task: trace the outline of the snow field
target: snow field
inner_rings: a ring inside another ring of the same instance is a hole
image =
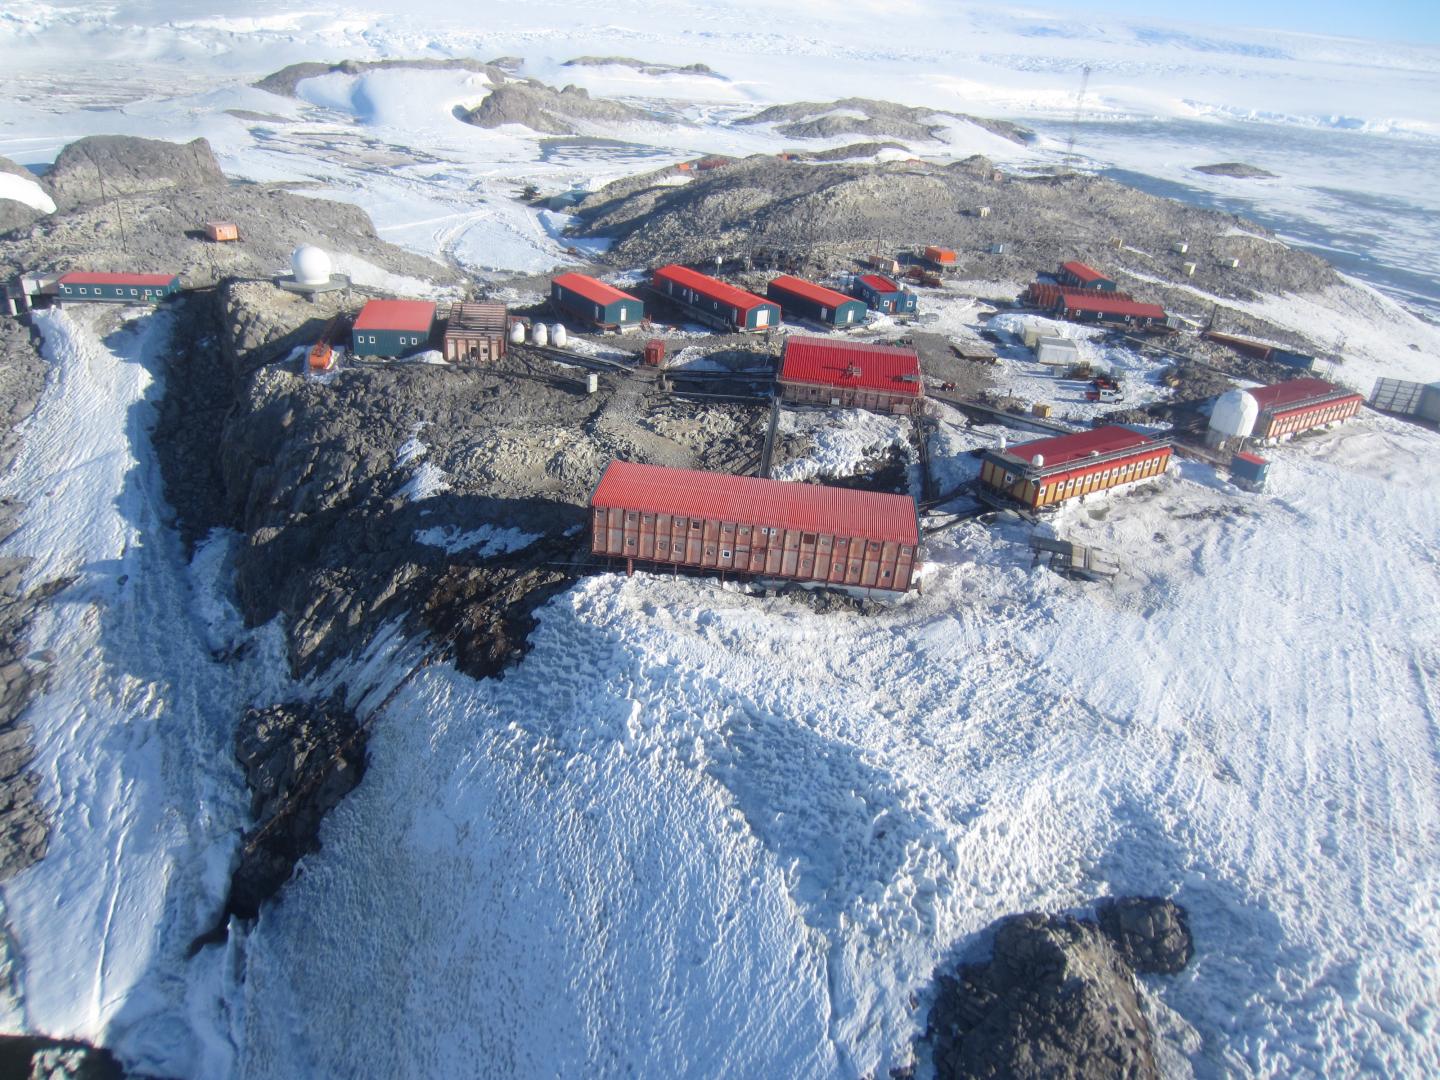
[[[226,540],[214,537],[189,569],[173,534],[148,436],[158,360],[170,337],[166,313],[125,312],[132,321],[113,329],[115,308],[81,308],[35,314],[52,372],[13,468],[0,484],[4,496],[26,500],[21,529],[4,543],[5,554],[33,558],[26,580],[33,585],[71,574],[76,580],[35,617],[30,645],[55,651],[50,688],[27,711],[37,754],[34,765],[53,824],[48,856],[0,890],[4,918],[22,949],[21,1000],[3,1002],[6,1028],[88,1039],[112,1047],[134,1068],[165,1075],[226,1075],[233,1050],[217,1019],[215,973],[206,962],[184,963],[191,938],[209,928],[227,891],[230,856],[247,813],[247,798],[230,746],[237,713],[252,696],[273,692],[283,667],[283,638],[273,630],[242,634],[238,618],[214,587]],[[232,653],[242,639],[256,645],[242,659],[219,663],[216,650]]]

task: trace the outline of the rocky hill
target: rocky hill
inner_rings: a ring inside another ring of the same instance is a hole
[[[1011,122],[979,118],[966,114],[904,105],[875,99],[853,97],[827,102],[797,102],[772,106],[737,122],[741,124],[774,124],[776,132],[790,138],[823,139],[855,135],[873,139],[902,139],[914,141],[939,140],[955,120],[970,123],[1021,145],[1033,139],[1034,133]]]
[[[998,171],[982,157],[946,165],[918,162],[817,164],[758,155],[704,172],[679,187],[667,171],[621,181],[592,195],[578,206],[584,235],[616,240],[606,259],[623,267],[768,256],[799,269],[826,272],[853,268],[856,256],[942,244],[961,253],[960,274],[983,280],[1030,281],[1037,269],[1052,269],[1060,260],[1081,259],[1106,268],[1137,291],[1186,312],[1203,308],[1182,283],[1225,297],[1248,298],[1259,292],[1315,291],[1339,281],[1332,268],[1318,257],[1286,247],[1260,226],[1227,214],[1193,208],[1145,194],[1105,178],[1076,174],[1016,176]],[[1172,249],[1183,239],[1190,246],[1184,255]],[[1188,262],[1197,264],[1193,277],[1185,275]]]
[[[560,135],[577,134],[588,126],[657,120],[653,114],[609,99],[592,98],[585,89],[571,85],[558,90],[534,80],[506,82],[496,86],[478,106],[462,115],[465,122],[484,128],[494,128],[508,124],[518,124],[538,132]]]
[[[344,60],[338,63],[308,62],[293,64],[274,72],[253,84],[257,88],[280,96],[295,97],[298,83],[305,79],[336,73],[357,75],[372,71],[400,69],[431,70],[459,70],[485,74],[497,83],[507,79],[506,62],[509,58],[486,62],[468,58],[421,58],[417,59],[391,59],[372,61]]]
[[[90,136],[65,146],[45,178],[60,210],[113,197],[171,190],[194,191],[226,185],[226,179],[207,141],[203,138],[184,144],[126,136]]]

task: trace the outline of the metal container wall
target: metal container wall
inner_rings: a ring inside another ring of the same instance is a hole
[[[637,561],[902,592],[910,588],[917,553],[912,545],[765,526],[757,523],[728,522],[596,506],[592,510],[592,553],[627,559],[631,566]]]

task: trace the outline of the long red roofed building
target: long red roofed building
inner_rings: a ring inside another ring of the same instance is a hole
[[[1088,493],[1140,481],[1166,472],[1172,454],[1171,447],[1125,427],[1110,425],[1088,431],[1037,440],[1006,448],[988,450],[983,456],[980,480],[984,486],[1026,506],[1037,508],[1052,505]]]
[[[655,292],[688,311],[704,322],[743,332],[765,330],[780,323],[780,307],[773,302],[678,264],[672,264],[653,271],[651,285]]]
[[[855,342],[803,336],[791,336],[785,343],[778,380],[782,400],[799,404],[865,408],[877,412],[907,415],[917,412],[923,403],[924,391],[918,355],[914,350]]]
[[[1247,393],[1255,399],[1260,409],[1253,436],[1262,440],[1280,439],[1312,428],[1346,420],[1356,415],[1364,401],[1362,396],[1317,378],[1301,378],[1259,388],[1247,389]]]
[[[630,570],[638,562],[901,592],[909,590],[919,561],[919,530],[915,502],[906,496],[616,461],[611,462],[591,496],[593,554],[625,559]]]

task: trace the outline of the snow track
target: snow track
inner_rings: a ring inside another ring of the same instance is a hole
[[[190,575],[173,534],[149,440],[157,358],[169,341],[169,315],[145,313],[100,338],[115,309],[82,309],[36,314],[52,375],[3,492],[30,501],[5,553],[31,556],[30,582],[76,578],[36,619],[31,638],[35,650],[55,650],[53,685],[30,708],[43,798],[54,824],[48,857],[3,889],[4,913],[23,954],[22,1001],[12,1002],[11,1026],[111,1045],[134,1067],[164,1075],[213,1075],[228,1070],[230,1047],[211,1025],[214,1007],[191,1008],[214,975],[211,962],[185,965],[187,944],[212,923],[227,886],[229,857],[245,819],[245,794],[230,747],[236,710],[279,670],[279,642],[262,636],[250,659],[224,667],[210,655],[213,630],[198,613],[218,610],[212,582]]]

